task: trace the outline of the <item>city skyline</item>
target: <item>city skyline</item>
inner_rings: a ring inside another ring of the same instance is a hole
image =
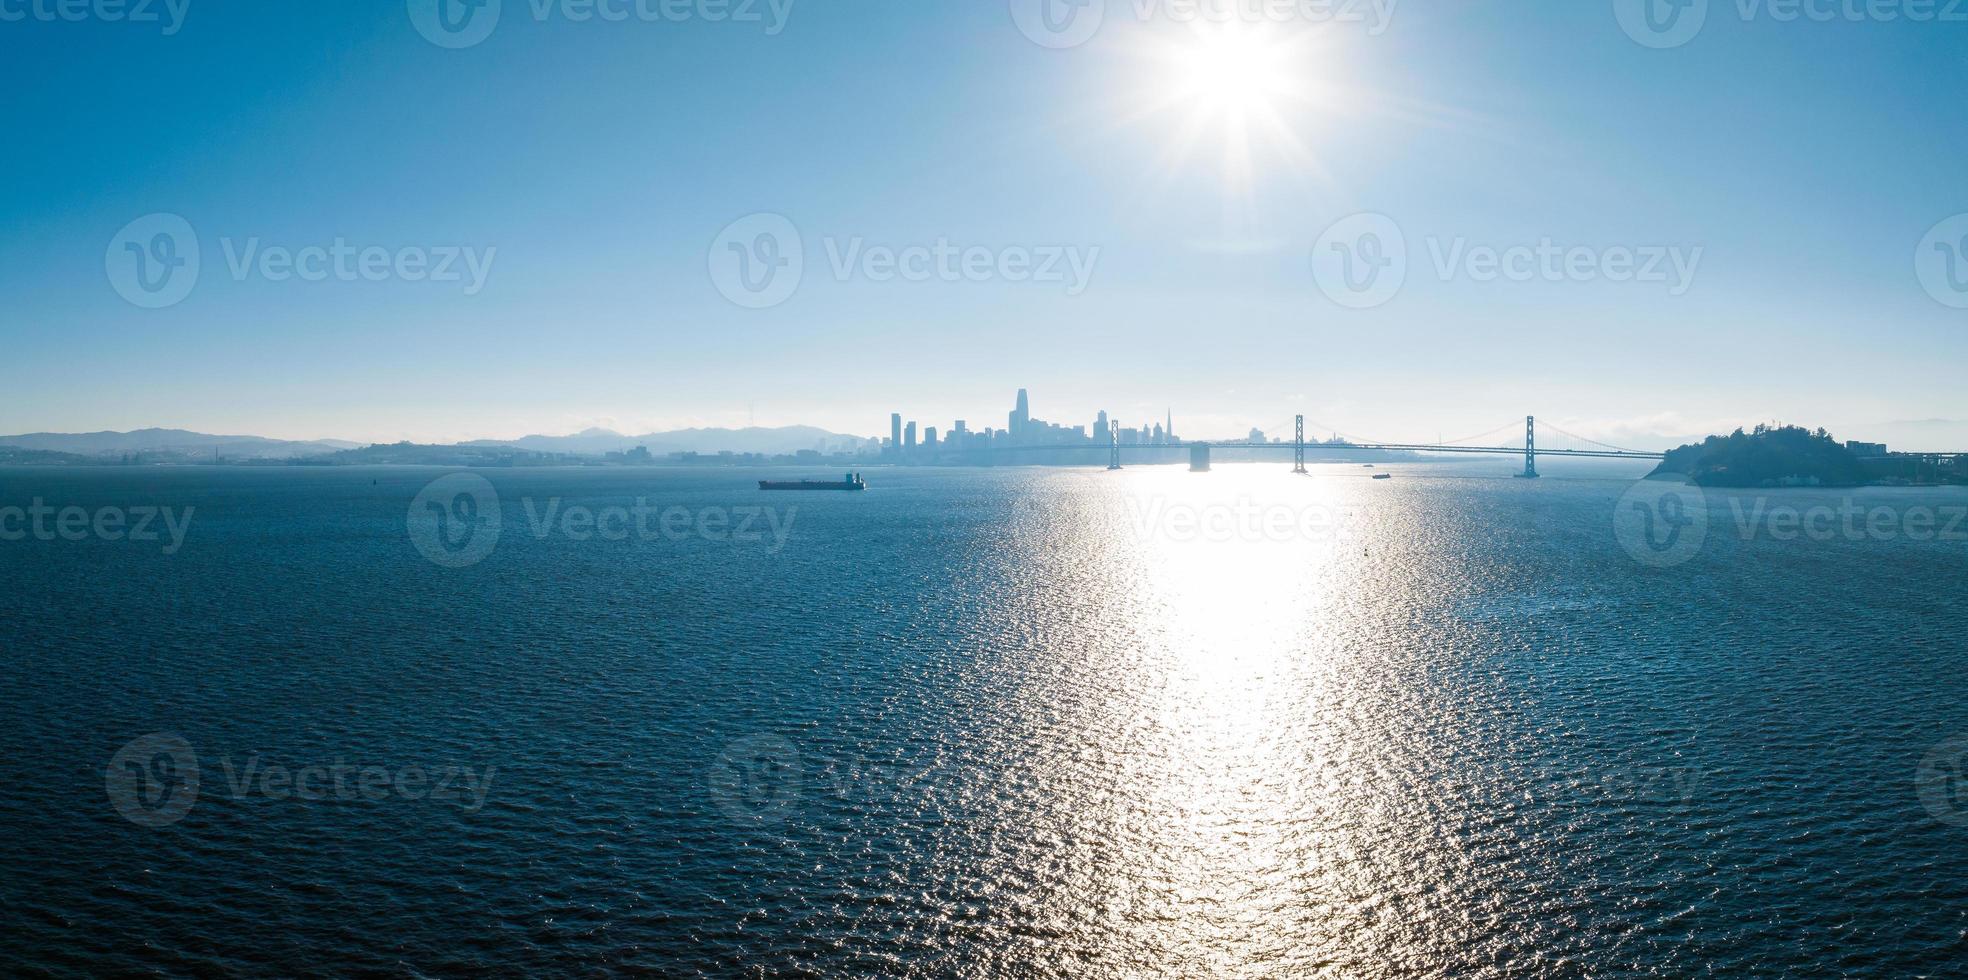
[[[933,425],[924,426],[918,440],[918,422],[899,412],[890,414],[890,436],[881,442],[882,455],[899,458],[990,449],[1017,448],[1132,446],[1173,446],[1182,444],[1173,431],[1173,410],[1165,409],[1165,421],[1139,428],[1122,426],[1118,420],[1110,420],[1108,411],[1100,410],[1089,425],[1073,425],[1046,421],[1031,415],[1029,389],[1019,388],[1003,429],[988,425],[972,429],[967,418],[952,420],[946,429]]]

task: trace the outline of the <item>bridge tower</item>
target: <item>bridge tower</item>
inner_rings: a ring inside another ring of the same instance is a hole
[[[1294,474],[1301,475],[1307,475],[1305,459],[1304,417],[1301,413],[1295,417]]]
[[[1536,469],[1535,428],[1535,416],[1527,416],[1527,427],[1525,457],[1525,471],[1518,477],[1525,479],[1538,479],[1539,475]]]
[[[1117,471],[1122,469],[1120,457],[1117,426],[1110,429],[1110,465],[1106,468],[1110,471]]]

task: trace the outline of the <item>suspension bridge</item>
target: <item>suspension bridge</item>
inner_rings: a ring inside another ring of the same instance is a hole
[[[1162,444],[1120,443],[1117,430],[1106,443],[993,447],[992,453],[1046,453],[1062,451],[1103,451],[1109,454],[1109,469],[1121,469],[1123,453],[1166,453],[1172,450],[1188,450],[1193,471],[1208,471],[1213,450],[1291,451],[1296,473],[1306,473],[1306,456],[1324,452],[1386,451],[1429,453],[1521,456],[1525,464],[1521,478],[1538,478],[1538,456],[1575,458],[1661,460],[1664,453],[1633,450],[1604,443],[1546,424],[1545,428],[1567,441],[1539,449],[1536,416],[1526,417],[1522,423],[1522,442],[1485,444],[1506,431],[1516,431],[1519,424],[1516,420],[1487,432],[1457,440],[1435,443],[1408,443],[1359,438],[1319,425],[1317,429],[1332,432],[1334,441],[1308,442],[1305,436],[1307,418],[1300,414],[1293,419],[1294,438],[1290,441],[1218,440],[1187,440]]]

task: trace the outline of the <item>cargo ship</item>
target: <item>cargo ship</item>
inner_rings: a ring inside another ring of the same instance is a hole
[[[843,481],[834,482],[820,481],[759,481],[759,488],[763,491],[862,491],[867,488],[859,473],[848,473]]]

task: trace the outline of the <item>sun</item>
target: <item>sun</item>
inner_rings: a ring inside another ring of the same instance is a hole
[[[1303,79],[1294,78],[1281,45],[1249,30],[1225,30],[1198,37],[1188,47],[1171,51],[1170,99],[1195,111],[1227,122],[1256,113],[1269,115],[1278,112],[1278,102],[1304,90]]]
[[[1229,198],[1249,202],[1262,171],[1321,181],[1326,177],[1312,146],[1335,107],[1332,49],[1325,35],[1275,24],[1230,21],[1226,23],[1197,23],[1137,35],[1129,45],[1138,83],[1128,88],[1132,105],[1118,115],[1124,124],[1162,130],[1166,141],[1156,165],[1165,179],[1174,179],[1200,160],[1216,159],[1220,182]]]

